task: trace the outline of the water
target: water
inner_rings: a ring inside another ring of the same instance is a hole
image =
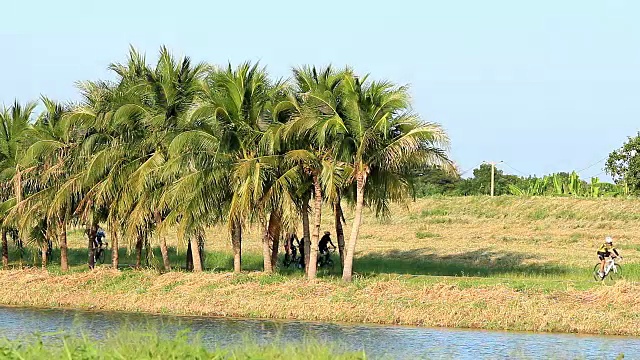
[[[81,332],[100,338],[103,334],[130,326],[150,327],[171,335],[186,328],[199,333],[205,345],[223,347],[240,343],[248,337],[262,343],[267,343],[276,339],[287,342],[298,342],[309,338],[338,345],[343,349],[357,351],[364,349],[370,358],[414,359],[418,358],[441,359],[562,359],[615,359],[618,354],[624,353],[626,359],[640,359],[640,338],[626,337],[609,337],[580,335],[468,330],[322,323],[291,321],[275,321],[240,319],[184,317],[118,313],[0,307],[0,335],[15,339],[37,332],[43,333],[65,331]]]

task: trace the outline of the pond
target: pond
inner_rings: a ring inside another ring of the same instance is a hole
[[[83,333],[100,338],[103,334],[125,328],[157,329],[169,336],[187,328],[198,334],[206,346],[232,346],[250,338],[264,344],[276,340],[295,343],[310,339],[333,344],[342,349],[356,351],[365,350],[369,358],[414,359],[418,358],[441,359],[533,359],[548,358],[571,359],[615,359],[618,354],[623,353],[626,359],[640,358],[640,338],[561,334],[491,331],[348,324],[220,318],[184,317],[157,315],[46,309],[0,307],[0,334],[14,340],[35,332],[46,333],[63,331]]]

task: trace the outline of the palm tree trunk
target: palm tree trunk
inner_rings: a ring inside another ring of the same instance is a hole
[[[98,228],[97,224],[93,224],[87,229],[88,241],[88,264],[90,269],[94,269],[95,267],[95,241],[97,233],[97,228]]]
[[[168,251],[168,249],[165,236],[161,236],[160,248],[163,260],[163,263],[165,271],[171,271],[170,261]]]
[[[5,270],[8,266],[9,257],[8,256],[8,246],[7,233],[6,229],[2,229],[2,265]]]
[[[278,254],[279,250],[279,243],[282,221],[282,217],[280,211],[277,211],[276,210],[273,223],[270,219],[269,232],[269,238],[271,246],[271,265],[272,271],[275,271],[277,267]],[[271,214],[274,215],[274,213]]]
[[[22,190],[21,192],[22,186],[22,178],[21,173],[18,166],[17,168],[16,166],[15,185],[15,189],[16,205],[18,205],[22,200]]]
[[[344,268],[344,259],[345,255],[344,252],[345,248],[345,244],[343,224],[344,218],[341,206],[341,200],[339,196],[334,205],[335,224],[337,241],[338,242],[339,256],[340,254],[341,267]]]
[[[313,174],[314,192],[314,230],[312,235],[310,245],[310,253],[308,271],[307,275],[309,280],[313,280],[316,278],[317,268],[318,246],[321,222],[322,200],[322,191],[317,174]]]
[[[202,264],[202,260],[200,252],[199,240],[197,236],[192,236],[190,240],[191,247],[192,251],[193,267],[193,271],[196,272],[201,272],[203,271]]]
[[[310,246],[310,227],[308,205],[308,200],[305,200],[302,211],[303,232],[304,238],[303,246],[304,248],[304,257],[305,271],[308,275],[308,267],[311,247]]]
[[[206,270],[205,269],[205,259],[206,255],[205,244],[206,240],[204,230],[200,232],[199,231],[198,239],[199,249],[199,253],[198,253],[201,265],[202,271]]]
[[[241,254],[242,232],[242,226],[238,220],[233,220],[232,223],[231,233],[232,239],[232,244],[234,256],[234,273],[241,273]]]
[[[362,171],[359,172],[356,176],[357,181],[356,196],[356,203],[355,216],[353,222],[346,256],[343,269],[343,281],[349,282],[352,280],[354,255],[355,251],[356,243],[362,218],[362,212],[364,204],[364,189],[366,182],[366,174]]]
[[[22,269],[24,268],[24,264],[23,264],[25,252],[22,240],[21,239],[17,230],[16,229],[13,233],[12,231],[12,237],[19,251],[20,256],[19,263],[19,268]]]
[[[192,271],[194,266],[193,259],[193,253],[192,248],[191,241],[188,241],[187,251],[186,256],[186,270],[188,271]]]
[[[46,270],[47,264],[47,255],[48,245],[46,239],[44,243],[41,247],[41,261],[42,269],[45,270]]]
[[[270,220],[266,223],[264,227],[263,244],[263,264],[264,272],[268,274],[272,273],[273,269],[271,262],[271,253],[269,237],[269,228],[271,224],[271,217],[273,217],[273,212],[270,216]]]
[[[18,206],[18,215],[19,213],[19,205],[22,200],[22,182],[21,173],[18,166],[16,166],[16,171],[14,187],[16,202],[16,206]],[[15,235],[18,240],[18,245],[20,252],[20,268],[23,268],[23,253],[24,255],[22,244],[19,233],[15,234]]]
[[[145,234],[143,243],[144,245],[144,253],[145,267],[149,267],[149,262],[151,254],[152,249],[150,245],[150,240],[149,242],[148,234]]]
[[[141,265],[142,256],[143,240],[142,236],[138,234],[138,237],[135,248],[136,248],[136,269],[140,269]]]
[[[119,263],[119,245],[118,234],[116,229],[113,225],[111,228],[112,248],[112,268],[116,270],[118,269]]]
[[[166,237],[162,235],[160,235],[160,248],[163,260],[163,264],[165,271],[170,271],[171,269],[167,246],[166,241]],[[162,222],[162,218],[159,211],[155,211],[155,217],[156,225],[158,225]]]
[[[68,249],[66,229],[66,220],[59,220],[58,227],[59,225],[59,230],[60,252],[61,256],[60,260],[61,264],[61,270],[66,273],[69,269],[68,260]]]

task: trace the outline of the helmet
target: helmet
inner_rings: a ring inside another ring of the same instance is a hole
[[[330,232],[329,231],[325,231],[324,234],[326,235],[330,235]]]
[[[611,244],[613,241],[613,239],[609,236],[608,235],[605,239],[605,242],[609,244]]]

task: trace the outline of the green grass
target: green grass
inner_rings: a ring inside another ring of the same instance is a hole
[[[545,209],[537,209],[528,214],[528,218],[531,220],[541,220],[545,219],[549,216],[549,212]]]
[[[416,238],[419,239],[432,238],[436,238],[441,237],[441,235],[434,233],[430,232],[418,231],[420,232],[416,232]]]
[[[425,222],[429,224],[467,224],[470,222],[466,219],[457,217],[456,218],[446,217],[434,217],[426,220]]]
[[[250,359],[306,359],[310,360],[339,359],[366,359],[365,352],[343,352],[327,345],[307,341],[297,345],[292,344],[272,343],[268,345],[256,345],[253,341],[245,340],[243,344],[226,348],[209,349],[197,338],[190,340],[187,332],[182,332],[171,338],[160,337],[157,332],[147,332],[126,330],[115,333],[108,333],[105,339],[95,340],[85,336],[63,336],[61,341],[52,341],[36,336],[18,341],[5,339],[0,339],[0,359],[106,359]]]
[[[402,275],[411,275],[414,281],[431,277],[440,281],[444,277],[452,277],[452,281],[457,281],[461,278],[477,278],[479,284],[530,282],[531,287],[538,286],[545,289],[573,287],[585,288],[597,285],[591,278],[591,271],[595,261],[587,267],[579,268],[557,264],[526,263],[531,255],[515,252],[497,252],[487,248],[454,255],[438,255],[438,249],[434,248],[431,252],[414,250],[379,253],[369,253],[358,257],[355,267],[356,275],[367,278],[374,278],[381,274]],[[100,284],[101,289],[110,293],[125,291],[131,293],[145,293],[151,284],[144,274],[133,270],[131,266],[136,259],[132,255],[127,255],[125,250],[121,249],[122,274]],[[205,271],[212,272],[229,272],[233,270],[233,259],[230,253],[207,250],[204,263]],[[260,278],[260,284],[282,283],[290,279],[304,276],[302,270],[291,267],[287,268],[280,267],[274,275]],[[263,261],[261,254],[253,252],[244,252],[243,257],[243,269],[250,272],[263,270]],[[624,280],[640,281],[640,263],[622,263]],[[339,257],[333,254],[334,266],[330,269],[319,268],[318,277],[340,279],[341,273]],[[73,265],[72,272],[86,271],[86,260],[80,251],[71,251],[70,261]],[[170,259],[175,271],[184,266],[184,253],[177,252],[175,248],[170,248]],[[161,257],[159,248],[154,248],[148,265],[143,262],[144,267],[161,268]],[[429,239],[440,238],[439,234],[419,230],[416,234],[417,239]],[[48,267],[52,275],[61,275],[58,263],[51,263]],[[249,281],[257,281],[252,277],[241,275],[233,279],[239,284]],[[161,291],[168,292],[182,284],[174,283],[164,286]],[[575,233],[570,236],[569,242],[575,242],[586,234]],[[508,242],[521,240],[513,237],[501,237],[499,241]],[[35,263],[24,261],[28,265],[38,266],[37,259]],[[281,266],[283,258],[281,254],[279,261]],[[629,247],[620,246],[622,251]],[[54,262],[57,254],[54,250]],[[160,260],[160,264],[152,264]],[[496,278],[496,281],[486,279]],[[110,259],[110,250],[107,255]]]
[[[134,271],[124,271],[118,276],[109,278],[100,282],[100,286],[99,289],[111,293],[127,292],[134,293],[145,293],[151,284],[150,284],[148,279],[143,273]]]
[[[447,216],[449,213],[449,211],[445,209],[424,209],[426,210],[422,210],[421,215],[422,217],[437,216]]]

